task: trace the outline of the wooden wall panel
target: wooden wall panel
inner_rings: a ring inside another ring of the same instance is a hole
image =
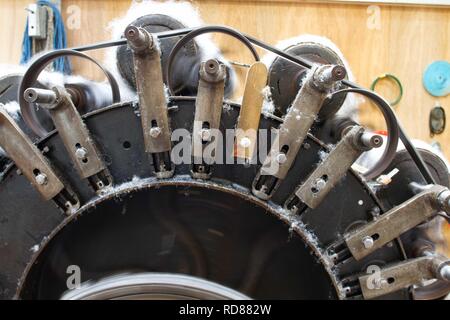
[[[26,12],[24,9],[30,1],[24,0],[0,0],[0,63],[10,63],[12,64],[20,62],[22,40],[26,19]]]
[[[327,36],[340,47],[350,64],[359,83],[368,86],[377,75],[387,72],[397,75],[405,86],[404,98],[396,108],[401,122],[411,136],[429,141],[439,141],[448,157],[450,157],[450,129],[438,136],[431,138],[428,129],[428,115],[435,102],[439,100],[450,116],[450,97],[436,99],[428,95],[422,86],[421,80],[422,74],[427,65],[433,61],[441,59],[450,60],[450,8],[431,8],[412,6],[380,6],[380,29],[371,30],[366,26],[370,14],[366,5],[351,5],[315,3],[300,1],[222,1],[200,0],[192,2],[197,6],[206,23],[228,25],[273,44],[282,39],[305,33]],[[69,46],[80,45],[110,39],[107,28],[109,21],[124,14],[131,2],[127,0],[100,0],[96,1],[80,0],[63,0],[63,14],[67,17],[66,10],[72,5],[77,5],[81,10],[81,30],[68,30]],[[0,22],[0,38],[4,45],[0,53],[0,63],[15,63],[19,60],[21,39],[25,21],[25,13],[23,9],[29,1],[0,0],[2,18]],[[240,44],[223,36],[214,36],[229,58],[238,61],[250,61],[251,57]],[[363,123],[375,129],[383,129],[383,121],[375,108],[368,104],[360,114]],[[74,62],[76,71],[88,76],[97,77],[96,69],[88,64]],[[388,97],[394,96],[395,92],[390,92],[389,86],[381,85],[380,90]],[[103,58],[102,50],[92,53],[97,58]],[[242,81],[245,70],[241,69],[239,74]]]

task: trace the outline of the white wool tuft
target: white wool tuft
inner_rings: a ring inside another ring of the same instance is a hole
[[[90,80],[87,80],[81,76],[71,75],[65,75],[59,72],[50,72],[44,69],[40,74],[38,80],[44,85],[48,87],[58,86],[62,86],[66,83],[71,83],[80,82],[85,83]],[[35,58],[25,65],[0,64],[0,77],[17,74],[22,75],[24,74],[29,66]]]
[[[271,91],[269,86],[265,86],[262,91],[263,98],[262,113],[263,114],[267,115],[268,114],[273,114],[274,110],[275,112],[275,107],[272,98]]]
[[[5,109],[8,114],[16,121],[18,121],[20,118],[20,107],[18,103],[19,102],[13,101],[11,102],[9,102],[1,106],[4,110]]]
[[[111,31],[113,39],[117,39],[121,38],[126,27],[135,20],[143,16],[153,14],[161,14],[169,16],[177,20],[188,28],[193,28],[202,26],[204,23],[199,14],[198,9],[193,6],[190,2],[184,1],[170,1],[162,2],[151,0],[145,0],[141,2],[133,2],[126,14],[121,18],[111,21],[108,27]],[[221,53],[212,40],[209,34],[197,36],[195,39],[203,51],[203,58],[208,58],[215,57]]]
[[[305,34],[299,36],[287,39],[281,41],[276,44],[276,48],[280,50],[284,50],[294,45],[302,43],[318,43],[332,50],[339,56],[343,63],[347,71],[349,81],[355,81],[355,78],[352,72],[349,64],[340,50],[335,43],[334,43],[329,39],[325,37],[315,35]],[[349,93],[346,98],[343,105],[337,113],[337,115],[342,116],[346,116],[356,121],[358,120],[357,111],[359,106],[363,100],[355,94]],[[274,61],[277,57],[277,55],[273,53],[269,53],[262,57],[262,61],[269,68]]]
[[[4,64],[0,64],[0,78],[2,78],[6,76],[17,74],[21,74],[20,75],[24,73],[26,69],[26,67],[22,65]]]

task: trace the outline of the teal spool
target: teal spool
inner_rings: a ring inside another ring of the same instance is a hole
[[[423,84],[428,93],[435,97],[445,96],[450,93],[450,63],[446,61],[435,61],[428,66],[423,76]]]

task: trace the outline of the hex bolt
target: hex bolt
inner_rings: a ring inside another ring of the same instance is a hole
[[[286,162],[287,160],[286,154],[284,153],[278,153],[280,154],[276,155],[275,159],[278,164],[282,164]]]
[[[160,136],[161,132],[162,132],[160,128],[158,127],[152,127],[149,132],[151,137],[154,138],[158,138],[156,137]]]
[[[37,184],[39,185],[43,185],[47,184],[48,180],[47,176],[45,174],[41,173],[37,174],[39,175],[36,175],[35,179]]]
[[[373,207],[370,211],[371,215],[375,218],[379,217],[381,212],[381,209],[377,206]]]
[[[326,181],[322,178],[318,178],[315,183],[315,185],[318,190],[322,190],[326,185]]]
[[[87,155],[87,151],[84,147],[80,147],[76,149],[75,154],[78,159],[85,159]]]
[[[368,236],[367,236],[362,239],[362,242],[365,248],[368,249],[372,248],[374,244],[374,241],[372,237]]]
[[[244,148],[248,148],[251,144],[251,142],[250,138],[246,137],[243,137],[240,141],[240,146]]]
[[[388,284],[387,280],[383,278],[379,277],[381,278],[378,278],[374,280],[375,288],[377,289],[381,289],[385,288]]]
[[[447,266],[442,267],[440,271],[440,274],[441,278],[447,281],[450,281],[450,265],[445,265]]]
[[[201,129],[199,132],[200,137],[202,140],[203,141],[209,141],[211,138],[211,131],[208,129]]]

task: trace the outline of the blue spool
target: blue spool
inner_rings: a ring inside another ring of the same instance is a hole
[[[440,96],[447,96],[450,92],[450,63],[446,61],[435,61],[428,66],[423,76],[423,84],[425,88],[431,95],[439,97]]]

